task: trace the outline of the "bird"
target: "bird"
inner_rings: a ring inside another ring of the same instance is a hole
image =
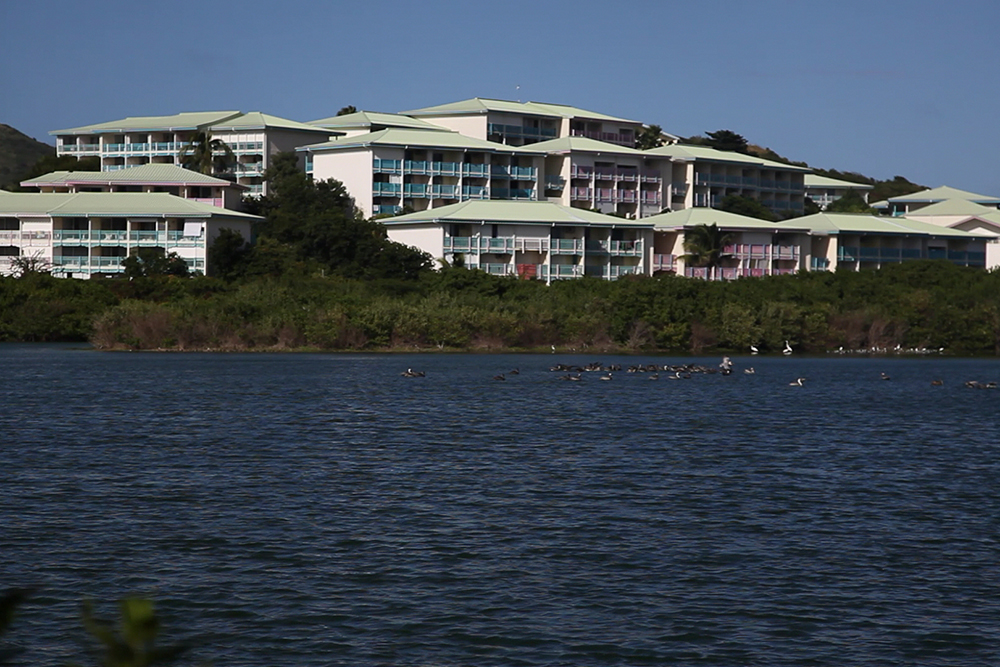
[[[650,380],[658,380],[659,378],[659,374],[657,373],[653,373],[648,376],[649,381]]]
[[[786,339],[785,344],[785,346],[783,350],[783,354],[787,356],[787,355],[791,355],[793,350],[792,349],[788,341]]]
[[[499,374],[494,376],[493,375],[493,380],[498,381],[505,381],[506,379],[504,374]]]
[[[412,378],[417,377],[424,377],[425,373],[421,371],[415,371],[411,368],[409,368],[404,372],[400,374],[404,377]]]
[[[744,373],[747,374],[755,374],[755,370],[753,367],[749,367],[745,369],[744,368]]]
[[[750,350],[752,355],[756,355],[759,353],[759,349],[754,345],[750,345]]]
[[[934,386],[942,386],[943,384],[943,380],[937,379],[931,381],[931,385]]]
[[[886,380],[886,381],[891,379],[890,376],[885,373],[886,372],[881,372],[880,375],[880,379],[882,380]]]
[[[508,374],[513,375],[518,375],[519,373],[519,369],[517,368],[510,370]]]
[[[790,383],[789,382],[789,386],[798,387],[804,386],[804,384],[805,378],[798,378],[794,381]]]
[[[606,375],[601,376],[599,379],[603,381],[608,381],[612,380],[612,372],[608,371]]]

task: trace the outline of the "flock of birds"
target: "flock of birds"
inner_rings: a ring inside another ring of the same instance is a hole
[[[735,365],[730,357],[725,356],[717,367],[707,366],[700,364],[641,364],[626,366],[625,374],[644,374],[648,380],[659,380],[662,373],[665,380],[690,380],[697,374],[726,376],[734,373]],[[591,362],[582,366],[570,364],[556,364],[549,367],[548,371],[561,373],[559,380],[575,382],[582,381],[585,374],[599,372],[598,381],[613,381],[615,372],[621,372],[623,367],[619,364],[604,365],[600,362]],[[979,389],[994,389],[998,386],[996,381],[984,382],[971,380],[964,383],[965,387]],[[520,375],[520,370],[516,368],[492,376],[492,381],[506,381],[509,376]],[[406,378],[424,378],[427,373],[409,368],[400,375]],[[787,384],[791,387],[804,387],[807,378],[799,377]],[[756,375],[755,367],[745,367],[742,372],[746,375]],[[934,379],[929,383],[933,386],[943,386],[944,380]],[[879,379],[888,382],[892,377],[881,371]],[[791,349],[786,342],[786,354],[791,354]]]

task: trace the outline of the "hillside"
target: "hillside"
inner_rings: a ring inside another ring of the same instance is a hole
[[[46,156],[54,156],[55,151],[54,147],[36,140],[5,124],[0,123],[0,188],[6,188],[17,183],[38,160]]]

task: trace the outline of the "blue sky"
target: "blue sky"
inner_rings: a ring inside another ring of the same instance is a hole
[[[568,2],[506,0],[490,4],[467,0],[284,2],[160,2],[0,0],[0,121],[51,144],[48,131],[135,116],[209,110],[261,111],[301,122],[329,116],[347,104],[372,111],[400,111],[478,96],[563,103],[646,122],[683,137],[728,128],[785,156],[818,167],[858,171],[880,179],[900,174],[929,187],[945,185],[1000,197],[1000,6],[993,0],[842,0],[822,2],[813,0]]]

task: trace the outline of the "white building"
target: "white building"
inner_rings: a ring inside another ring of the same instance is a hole
[[[251,237],[251,226],[259,217],[163,193],[80,192],[76,193],[12,193],[0,191],[0,274],[11,274],[13,259],[20,257],[34,258],[51,265],[53,274],[67,277],[84,278],[113,275],[122,272],[123,259],[139,248],[160,248],[166,253],[175,252],[186,261],[192,271],[207,272],[207,251],[222,229],[232,229],[249,241]]]
[[[851,191],[856,192],[861,196],[864,202],[868,204],[868,196],[874,186],[868,184],[858,183],[807,173],[804,177],[805,195],[824,211],[831,203],[838,200]]]
[[[645,151],[650,157],[669,158],[672,163],[670,201],[663,207],[674,211],[694,207],[718,207],[727,195],[736,195],[755,199],[779,215],[786,213],[800,216],[803,212],[805,192],[804,176],[811,170],[731,151],[722,151],[702,146],[672,144]]]
[[[199,202],[234,210],[241,209],[243,195],[249,188],[223,179],[199,173],[171,164],[150,163],[144,165],[111,171],[56,171],[21,182],[20,186],[34,188],[44,193],[111,192],[135,192],[166,193]]]
[[[992,270],[1000,267],[1000,211],[995,207],[987,206],[963,199],[950,199],[922,207],[906,215],[907,219],[992,237],[986,243],[986,268]]]
[[[547,200],[570,206],[589,209],[634,219],[646,217],[660,213],[669,196],[671,165],[670,159],[651,155],[636,149],[578,136],[570,136],[532,144],[530,149],[544,152],[544,193]]]
[[[895,217],[909,214],[936,203],[951,200],[963,200],[994,208],[1000,207],[1000,198],[992,197],[945,186],[929,189],[906,195],[891,198],[872,204],[873,208],[880,209]]]
[[[330,133],[323,128],[256,112],[221,111],[182,113],[169,116],[131,117],[120,120],[49,132],[56,137],[56,154],[81,157],[96,156],[100,158],[102,172],[151,163],[180,165],[182,153],[197,132],[209,132],[212,138],[224,141],[235,153],[237,160],[231,174],[239,184],[247,186],[250,194],[266,194],[262,175],[274,154],[326,139]]]
[[[645,222],[627,220],[549,202],[507,201],[469,201],[383,220],[390,239],[419,249],[448,262],[459,260],[467,267],[480,269],[492,274],[550,281],[588,276],[612,280],[625,275],[648,273],[646,259],[652,236],[652,226]]]
[[[406,116],[422,119],[473,138],[517,146],[564,137],[579,136],[633,148],[637,137],[643,128],[643,123],[565,105],[531,102],[520,102],[483,98],[473,98],[467,100],[402,112]]]
[[[306,170],[317,180],[336,179],[342,182],[366,216],[399,213],[405,209],[418,211],[452,204],[461,201],[483,199],[533,200],[539,199],[541,172],[544,153],[473,138],[451,131],[391,128],[369,133],[340,137],[327,142],[298,148],[305,157]]]

